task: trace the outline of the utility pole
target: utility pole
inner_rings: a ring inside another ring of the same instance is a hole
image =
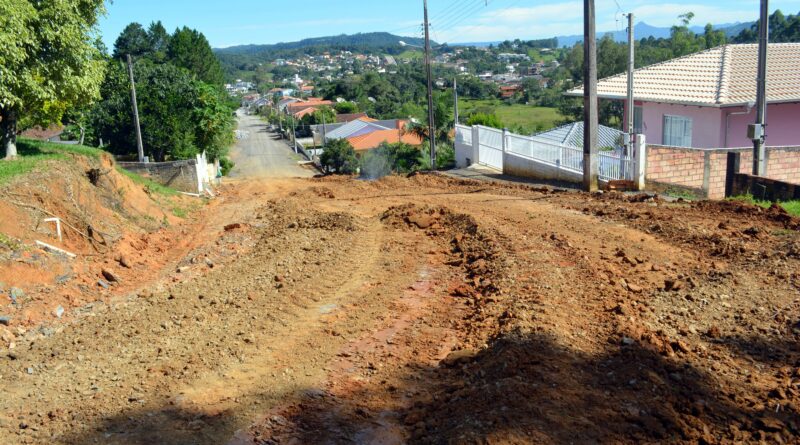
[[[454,93],[454,125],[460,124],[459,123],[459,113],[458,102],[457,81],[457,77],[458,76],[454,77],[453,89]]]
[[[424,12],[424,26],[425,48],[425,59],[427,79],[428,111],[428,126],[430,149],[431,170],[436,170],[436,159],[435,132],[435,121],[433,105],[432,88],[431,52],[429,28],[427,0],[423,0]]]
[[[589,192],[598,191],[598,112],[597,79],[596,42],[595,17],[595,5],[594,0],[584,0],[584,156],[583,161],[584,189]]]
[[[627,119],[627,130],[628,138],[625,145],[626,154],[630,154],[633,141],[632,142],[634,131],[634,111],[635,107],[634,100],[634,72],[635,66],[634,41],[634,17],[633,13],[628,13],[628,39],[629,53],[627,87],[627,104],[628,108]]]
[[[297,147],[296,134],[296,120],[294,116],[293,116],[291,121],[292,125],[292,138],[294,150],[295,153],[299,152],[298,151]]]
[[[756,122],[751,132],[749,132],[754,144],[753,159],[753,176],[765,176],[766,172],[766,157],[765,142],[766,136],[765,132],[767,108],[766,86],[767,56],[769,33],[769,17],[768,0],[761,0],[760,20],[759,27],[758,62],[757,89],[757,94],[756,103],[757,111]]]
[[[144,162],[144,153],[141,132],[139,118],[137,101],[134,77],[132,61],[130,54],[127,54],[127,64],[131,87],[131,96],[133,111],[134,123],[137,141],[138,157],[139,162]]]

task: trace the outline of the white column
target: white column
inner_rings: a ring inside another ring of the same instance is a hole
[[[646,142],[646,138],[644,134],[637,134],[636,136],[633,153],[634,167],[634,186],[636,190],[644,190],[646,183],[646,161],[647,157]]]
[[[472,135],[473,157],[472,159],[474,164],[478,164],[480,159],[480,152],[479,148],[480,144],[480,135],[478,126],[472,126]]]

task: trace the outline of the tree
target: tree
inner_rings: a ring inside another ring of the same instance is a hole
[[[155,61],[160,62],[166,61],[167,57],[167,54],[171,37],[160,21],[156,22],[152,22],[148,28],[147,35],[151,52],[151,56]]]
[[[187,27],[176,29],[169,41],[167,55],[170,62],[176,66],[183,68],[196,75],[199,80],[212,85],[223,85],[223,72],[219,60],[214,54],[207,40],[203,34]]]
[[[328,174],[334,172],[338,174],[352,174],[356,172],[359,163],[352,145],[345,139],[337,139],[328,142],[320,158],[320,162]]]
[[[349,114],[358,113],[358,108],[356,103],[350,102],[346,101],[346,102],[337,103],[334,107],[337,113],[344,114]]]
[[[499,118],[494,114],[475,113],[470,116],[467,121],[467,125],[472,126],[478,125],[500,129],[502,129],[503,125]]]
[[[95,45],[95,29],[98,17],[105,12],[103,0],[84,0],[77,2],[66,2],[54,0],[16,0],[0,2],[0,141],[8,159],[16,156],[16,137],[18,128],[35,124],[46,125],[59,120],[68,108],[87,105],[97,98],[105,67],[102,55]]]
[[[231,109],[227,105],[221,92],[216,88],[195,79],[187,72],[168,63],[157,64],[147,59],[139,59],[134,65],[137,82],[137,95],[144,146],[147,154],[155,161],[190,158],[205,150],[213,158],[223,159],[227,148],[232,142],[233,119]],[[112,151],[117,154],[124,155],[136,152],[136,140],[130,112],[131,104],[126,68],[121,62],[111,62],[102,90],[102,100],[93,109],[91,120],[92,133],[108,142]]]
[[[142,56],[151,53],[153,49],[150,37],[141,24],[134,22],[126,26],[116,40],[114,44],[113,57],[116,59],[124,59],[128,55],[135,57]]]

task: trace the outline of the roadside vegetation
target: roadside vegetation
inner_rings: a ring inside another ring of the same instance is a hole
[[[760,200],[751,195],[741,195],[729,198],[732,201],[744,202],[764,208],[770,208],[772,205],[777,204],[784,209],[790,214],[794,216],[800,217],[800,200],[781,202],[775,202],[764,200]]]
[[[18,155],[13,159],[6,160],[0,163],[0,184],[6,183],[16,176],[25,174],[34,170],[49,161],[65,160],[71,155],[85,156],[95,158],[99,158],[102,150],[95,148],[79,145],[72,145],[52,143],[21,138],[17,140],[17,147]]]

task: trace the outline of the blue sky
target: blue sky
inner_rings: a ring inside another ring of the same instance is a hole
[[[295,41],[305,38],[358,32],[387,31],[402,35],[421,35],[422,0],[369,1],[359,0],[298,0],[294,1],[256,0],[114,0],[100,26],[104,41],[110,48],[122,29],[130,22],[136,21],[145,25],[160,19],[170,32],[177,26],[188,26],[204,33],[214,47],[224,47],[238,44]],[[566,1],[540,0],[487,0],[459,0],[429,0],[433,39],[440,42],[492,41],[517,38],[530,39],[582,33],[582,2],[578,0]],[[669,26],[677,22],[676,16],[689,10],[697,14],[693,24],[720,23],[756,20],[760,3],[756,0],[710,0],[700,3],[694,1],[670,0],[661,3],[641,0],[596,0],[598,32],[624,29],[622,13],[632,11],[638,20],[656,26]],[[800,0],[772,0],[770,10],[780,9],[787,14],[800,12]]]

